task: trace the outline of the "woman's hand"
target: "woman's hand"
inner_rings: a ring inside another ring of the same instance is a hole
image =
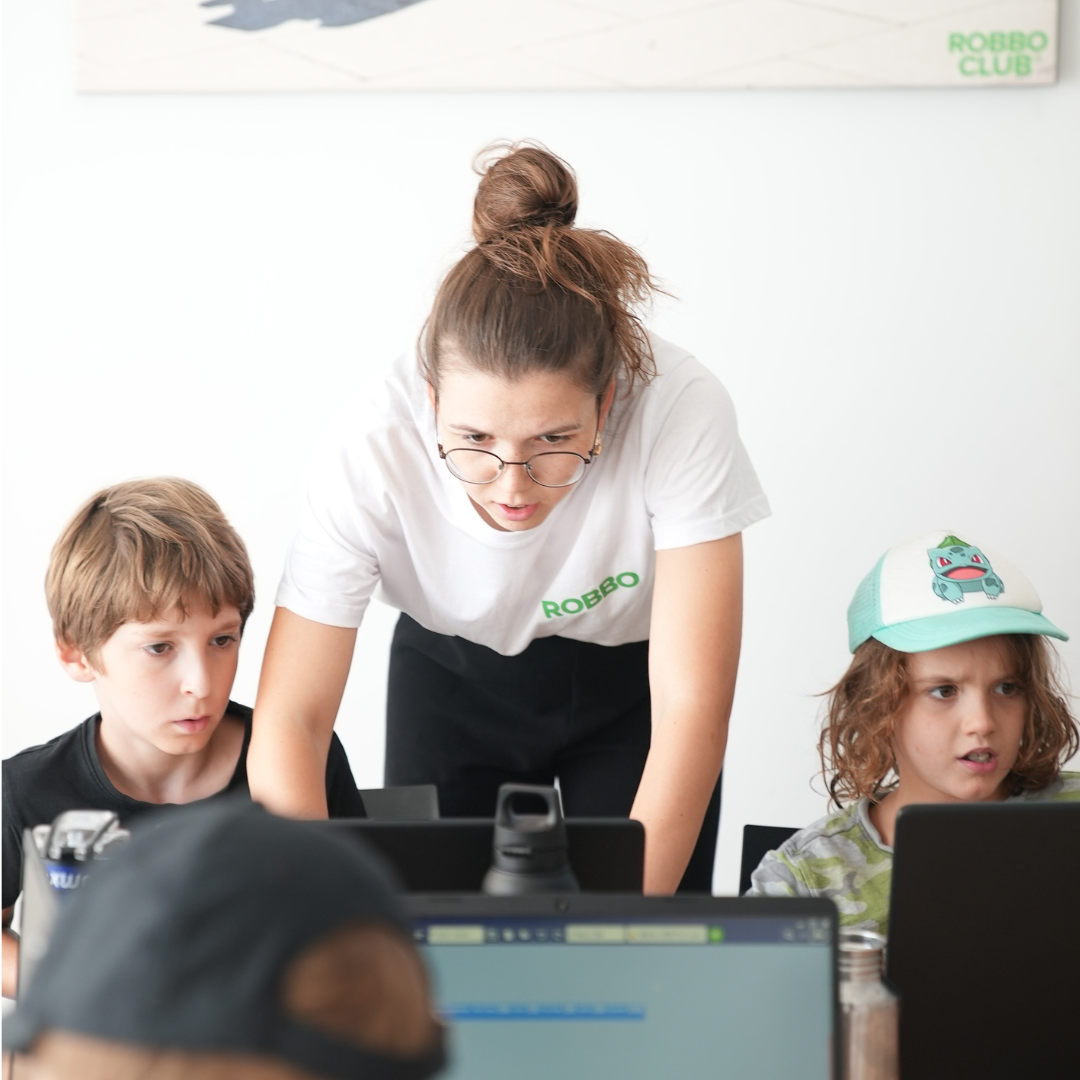
[[[247,764],[250,791],[253,799],[275,813],[300,818],[326,818],[327,812],[325,777],[328,753],[335,722],[349,672],[357,631],[352,628],[335,627],[312,621],[280,607],[276,610],[264,655]]]
[[[741,643],[743,567],[741,533],[720,540],[658,552],[651,620],[649,660],[653,740],[630,817],[642,822],[646,831],[644,892],[665,895],[675,891],[692,853],[723,761]]]

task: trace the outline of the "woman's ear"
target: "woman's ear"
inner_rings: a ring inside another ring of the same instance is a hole
[[[80,682],[93,682],[97,676],[97,672],[82,649],[76,646],[56,641],[55,648],[57,657],[63,669],[74,680]]]
[[[426,386],[428,398],[433,410],[437,410],[437,393],[433,384],[427,381]]]
[[[616,384],[613,378],[608,386],[602,394],[600,402],[600,410],[598,428],[602,431],[613,402],[616,388]]]

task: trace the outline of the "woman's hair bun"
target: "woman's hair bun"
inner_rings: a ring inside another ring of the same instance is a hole
[[[577,204],[577,182],[571,166],[536,142],[516,142],[491,145],[475,159],[474,167],[481,177],[474,205],[473,230],[476,242],[444,277],[423,332],[419,351],[421,371],[428,384],[437,389],[447,350],[476,369],[512,379],[536,371],[561,372],[599,398],[620,374],[628,391],[638,379],[647,384],[656,372],[651,343],[637,311],[648,303],[656,287],[643,258],[634,249],[606,231],[574,226]]]
[[[497,143],[487,147],[475,158],[474,167],[481,177],[474,205],[473,231],[476,241],[481,244],[497,241],[511,231],[573,226],[577,210],[577,181],[571,166],[539,144],[520,141],[516,143]]]

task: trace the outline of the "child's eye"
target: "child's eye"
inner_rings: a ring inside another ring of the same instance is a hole
[[[235,636],[230,634],[222,634],[224,635],[219,635],[212,639],[212,644],[218,647],[227,647],[237,640]]]
[[[949,683],[932,688],[929,692],[930,696],[938,700],[947,700],[956,696],[957,688]]]
[[[1017,683],[1007,680],[998,684],[995,689],[1000,695],[1008,697],[1015,696],[1021,693],[1021,688]]]
[[[161,642],[144,645],[145,650],[156,656],[164,655],[171,647],[169,643]]]

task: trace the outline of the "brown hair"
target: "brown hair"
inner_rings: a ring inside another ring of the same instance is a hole
[[[282,997],[286,1011],[311,1026],[374,1051],[390,1055],[413,1057],[427,1050],[436,1038],[438,1026],[432,1014],[426,973],[412,943],[398,931],[376,924],[359,924],[323,938],[297,957],[284,975]],[[317,1080],[316,1074],[278,1059],[233,1053],[195,1052],[132,1046],[64,1031],[49,1031],[36,1041],[28,1062],[33,1080]]]
[[[77,511],[53,547],[45,583],[47,601],[57,642],[80,648],[92,662],[101,646],[124,622],[149,620],[176,608],[186,615],[192,602],[208,605],[215,615],[226,605],[236,606],[245,622],[254,607],[254,579],[245,546],[216,503],[203,489],[186,480],[167,477],[121,483],[98,492]]]
[[[865,797],[875,800],[896,786],[893,741],[895,719],[909,692],[906,655],[871,638],[857,648],[847,672],[827,693],[827,717],[819,743],[819,754],[834,804]],[[1057,668],[1057,654],[1040,635],[1010,634],[999,637],[1017,683],[1021,686],[1028,702],[1028,714],[1018,757],[1008,779],[1011,794],[1043,788],[1058,776],[1062,764],[1080,747],[1080,732],[1069,710]]]
[[[649,338],[634,309],[646,303],[656,287],[640,254],[607,232],[573,227],[578,203],[576,178],[570,166],[538,143],[494,143],[479,154],[473,168],[482,175],[475,200],[472,230],[477,244],[446,274],[420,338],[420,367],[425,379],[436,389],[449,352],[479,370],[512,379],[537,372],[565,372],[582,388],[600,397],[621,369],[628,390],[637,379],[647,383],[656,372]]]

